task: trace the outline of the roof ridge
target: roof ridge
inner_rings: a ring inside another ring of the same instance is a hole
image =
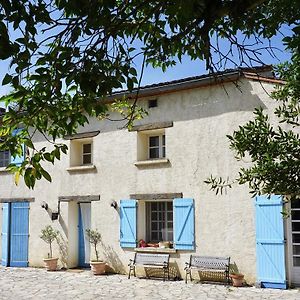
[[[170,85],[183,84],[183,83],[197,81],[203,79],[215,79],[215,78],[224,76],[236,73],[241,75],[245,73],[257,74],[257,75],[262,72],[269,71],[273,69],[272,65],[263,65],[265,66],[247,67],[241,67],[234,69],[227,69],[223,71],[219,71],[214,73],[204,74],[195,76],[191,76],[179,79],[177,79],[169,81],[165,81],[157,83],[145,85],[140,87],[139,86],[139,90],[143,90],[162,87]],[[115,95],[121,94],[128,93],[128,90],[122,90],[116,91],[112,93],[112,96]],[[138,88],[134,88],[131,93],[135,93],[138,89]]]

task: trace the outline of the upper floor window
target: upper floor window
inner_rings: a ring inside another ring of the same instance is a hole
[[[70,148],[70,167],[85,166],[94,164],[93,163],[93,144],[92,139],[76,139],[71,141]]]
[[[154,165],[163,164],[168,164],[169,160],[167,157],[167,143],[165,130],[163,129],[147,130],[138,132],[137,137],[137,160],[134,164],[139,167]]]
[[[10,157],[10,151],[8,150],[2,150],[4,151],[0,151],[0,167],[7,167],[10,163],[11,158]]]
[[[93,138],[101,132],[98,130],[96,131],[92,131],[77,133],[73,135],[65,136],[64,138],[70,141],[70,146],[69,150],[70,156],[70,166],[66,169],[69,171],[74,171],[91,170],[97,168],[93,163],[94,159],[93,157],[94,155],[93,150],[94,146],[93,142]]]
[[[149,159],[164,158],[166,157],[166,151],[165,134],[160,134],[162,135],[153,136],[149,136]]]

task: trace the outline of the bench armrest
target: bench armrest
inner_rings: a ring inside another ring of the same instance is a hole
[[[128,266],[131,266],[135,264],[134,260],[130,259],[129,262]]]
[[[189,262],[185,262],[185,265],[184,270],[186,270],[190,268],[190,263]]]

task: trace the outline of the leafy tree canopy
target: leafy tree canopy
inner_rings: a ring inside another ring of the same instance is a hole
[[[0,59],[10,61],[11,71],[3,78],[3,84],[10,84],[15,91],[2,99],[9,108],[2,118],[0,133],[1,138],[0,149],[9,149],[13,156],[21,155],[23,142],[29,150],[26,159],[21,166],[11,165],[9,168],[16,173],[16,181],[23,174],[27,186],[33,189],[36,179],[44,178],[51,180],[50,174],[40,165],[44,160],[52,163],[67,151],[67,146],[56,142],[58,138],[75,133],[78,127],[87,123],[89,116],[105,118],[107,114],[107,108],[103,100],[116,89],[126,87],[130,92],[141,83],[134,60],[138,56],[142,57],[141,75],[145,64],[164,69],[175,64],[176,58],[180,61],[183,55],[187,55],[193,59],[205,59],[207,70],[212,71],[224,68],[228,62],[235,62],[231,56],[235,55],[239,56],[239,64],[260,62],[260,38],[270,38],[275,35],[282,25],[286,24],[294,27],[294,35],[284,41],[294,53],[294,58],[298,57],[300,8],[300,2],[296,0],[178,0],[171,1],[102,0],[0,0]],[[37,131],[54,144],[54,150],[36,149],[32,142]],[[294,115],[296,107],[286,101],[278,112],[284,119]],[[136,114],[135,105],[126,108],[124,117],[130,125]],[[230,48],[224,52],[219,47],[219,39],[226,39],[230,44]],[[288,76],[291,65],[286,65],[279,70],[280,74]],[[254,37],[258,45],[253,48],[245,42],[249,37]],[[282,98],[293,90],[288,87],[287,90],[278,90]],[[247,39],[239,41],[238,34],[242,35]],[[23,128],[16,134],[12,134],[16,128]],[[212,56],[215,51],[218,55]]]

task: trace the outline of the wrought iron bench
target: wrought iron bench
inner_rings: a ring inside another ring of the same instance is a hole
[[[230,261],[230,257],[222,257],[200,256],[192,255],[191,254],[189,263],[186,263],[185,271],[186,271],[185,283],[187,283],[187,278],[189,274],[191,282],[192,280],[192,270],[197,270],[203,272],[217,273],[223,275],[226,282],[228,284],[230,283],[229,272]]]
[[[167,276],[169,280],[169,262],[170,254],[147,253],[140,253],[136,252],[135,255],[134,260],[130,259],[130,263],[128,264],[129,268],[129,272],[128,279],[130,279],[131,271],[135,272],[134,273],[135,278],[136,276],[136,265],[141,265],[147,268],[159,268],[163,269],[164,282],[166,277]]]

